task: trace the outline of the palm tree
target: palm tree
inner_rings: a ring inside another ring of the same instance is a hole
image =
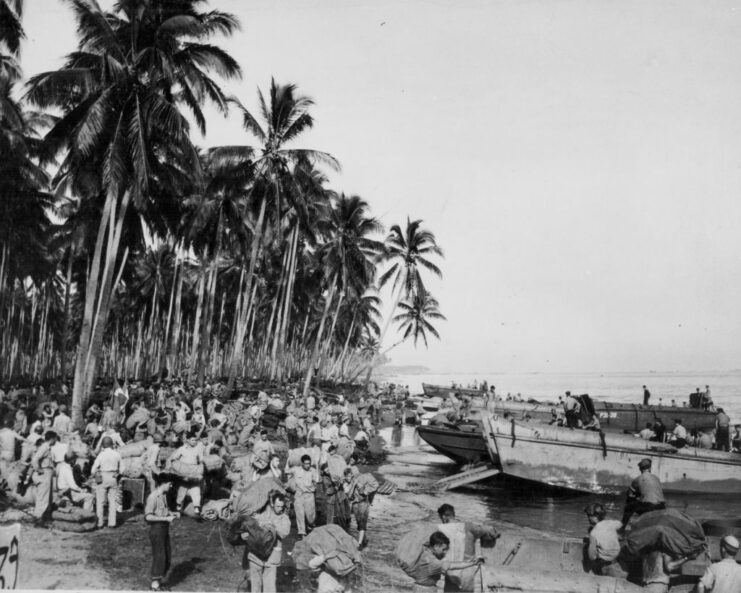
[[[352,295],[345,303],[344,320],[345,324],[349,319],[349,325],[341,329],[345,336],[344,344],[340,354],[336,360],[333,370],[337,369],[337,375],[341,380],[344,376],[346,357],[351,341],[354,346],[358,346],[363,335],[376,336],[380,335],[380,327],[377,323],[381,316],[380,312],[381,300],[375,293],[375,288],[371,288],[361,296]]]
[[[94,251],[91,256],[73,390],[73,422],[81,424],[82,410],[94,381],[97,358],[101,349],[115,281],[120,276],[129,252],[119,250],[130,203],[141,213],[151,213],[168,192],[177,193],[199,169],[198,157],[189,137],[189,124],[179,109],[188,107],[202,132],[206,124],[200,107],[207,98],[226,111],[226,99],[208,72],[212,71],[225,78],[239,77],[240,67],[224,50],[203,42],[217,33],[229,35],[240,26],[234,16],[217,11],[199,12],[200,0],[119,0],[111,12],[104,12],[94,0],[70,0],[78,24],[79,46],[60,70],[44,73],[31,79],[27,98],[38,106],[63,109],[63,116],[45,138],[49,156],[65,150],[58,178],[89,199],[102,201]]]
[[[383,231],[383,227],[377,219],[368,215],[369,205],[357,195],[348,196],[341,194],[335,200],[327,220],[323,225],[327,240],[317,251],[324,268],[327,285],[324,310],[307,370],[304,385],[304,396],[308,395],[321,342],[325,323],[337,288],[341,289],[337,310],[341,307],[346,291],[351,288],[357,292],[363,293],[373,282],[375,273],[374,261],[382,250],[383,244],[369,237]],[[333,327],[326,341],[331,342],[333,335]]]
[[[3,59],[3,64],[11,69],[6,73],[16,72],[16,68],[11,65],[11,58],[15,58],[19,55],[21,42],[26,37],[21,23],[21,19],[23,10],[23,0],[0,0],[0,59]],[[0,67],[0,75],[5,70]]]
[[[420,337],[424,342],[426,347],[428,343],[427,338],[428,333],[439,339],[439,333],[430,322],[431,319],[447,319],[440,313],[438,301],[424,290],[420,290],[409,299],[399,303],[400,313],[394,317],[392,321],[400,323],[399,331],[403,332],[403,340],[413,337],[415,348]]]
[[[412,300],[415,295],[425,291],[422,275],[423,268],[441,278],[442,273],[438,266],[428,259],[432,255],[443,257],[443,251],[437,244],[434,234],[430,231],[421,227],[422,220],[408,221],[404,230],[398,225],[392,226],[385,242],[384,250],[379,259],[381,263],[390,265],[379,279],[379,286],[382,287],[392,280],[392,304],[391,311],[385,322],[379,338],[379,343],[382,344],[391,321],[402,298],[405,297]],[[365,382],[367,387],[374,368],[375,359],[369,366]]]
[[[250,189],[250,197],[255,197],[259,205],[257,218],[253,230],[248,270],[245,279],[242,303],[237,315],[235,337],[233,342],[227,393],[231,392],[243,353],[248,319],[253,305],[250,301],[258,255],[263,239],[267,202],[273,202],[276,220],[280,219],[284,202],[292,200],[292,193],[286,189],[293,186],[293,168],[300,159],[305,159],[313,164],[322,163],[338,170],[340,165],[332,155],[317,150],[289,148],[290,144],[313,126],[314,121],[308,110],[314,103],[309,97],[298,95],[294,84],[278,85],[273,78],[267,102],[259,88],[258,95],[262,123],[236,99],[232,100],[242,114],[242,122],[244,130],[258,140],[260,146],[224,146],[213,149],[210,155],[216,163],[253,169],[255,180]]]

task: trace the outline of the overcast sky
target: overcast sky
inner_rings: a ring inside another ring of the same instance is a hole
[[[333,188],[364,197],[387,226],[420,217],[445,249],[444,280],[428,282],[449,321],[437,324],[443,340],[416,349],[406,344],[390,352],[395,364],[423,364],[437,371],[479,372],[653,370],[713,370],[741,368],[741,17],[738,2],[711,1],[483,0],[282,0],[211,0],[210,5],[239,15],[244,31],[223,45],[242,63],[243,82],[224,86],[249,107],[256,108],[256,87],[268,88],[271,75],[280,83],[292,82],[315,100],[315,128],[301,145],[332,152],[343,164],[343,173],[332,177]],[[60,0],[27,0],[24,23],[29,37],[21,60],[28,76],[60,65],[62,56],[75,47],[74,26],[69,9]],[[213,114],[203,145],[250,143],[235,116],[226,121]]]

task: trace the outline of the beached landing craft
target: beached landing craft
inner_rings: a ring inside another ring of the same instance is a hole
[[[451,427],[435,425],[418,426],[416,430],[420,437],[437,451],[459,464],[475,463],[489,459],[489,453],[484,440],[480,422],[462,422]]]
[[[680,407],[647,406],[590,400],[603,430],[610,433],[627,431],[639,433],[646,425],[660,419],[667,427],[671,427],[673,421],[678,418],[688,430],[709,430],[715,427],[715,413],[694,408]],[[418,427],[417,431],[421,438],[439,452],[459,464],[474,463],[489,458],[481,429],[481,420],[486,411],[483,407],[475,407],[470,410],[468,421],[454,425],[431,425]],[[551,422],[556,404],[504,401],[496,401],[496,410],[498,414],[509,414],[519,421],[546,422]]]
[[[470,397],[481,397],[484,393],[481,389],[460,388],[456,388],[439,385],[435,385],[422,383],[422,386],[424,394],[429,397],[435,396],[440,397],[445,397],[456,394],[463,395]]]
[[[644,458],[652,459],[652,472],[659,477],[665,492],[720,494],[741,493],[741,457],[736,454],[688,447],[678,449],[666,444],[652,442],[631,436],[557,427],[532,422],[524,423],[491,415],[484,417],[484,433],[492,459],[498,459],[503,473],[520,478],[577,491],[602,494],[624,494],[637,474],[637,463]]]

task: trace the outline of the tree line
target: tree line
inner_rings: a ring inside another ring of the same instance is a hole
[[[66,0],[77,24],[77,46],[59,69],[34,75],[24,82],[21,65],[23,0],[0,0],[0,372],[5,381],[22,376],[36,380],[73,377],[72,417],[77,423],[99,377],[153,377],[171,373],[202,385],[207,376],[228,377],[228,389],[243,376],[279,381],[303,379],[306,391],[315,377],[349,382],[370,374],[385,352],[380,350],[390,326],[395,324],[401,340],[427,341],[430,335],[440,338],[432,322],[444,318],[424,282],[424,274],[442,275],[435,259],[444,255],[433,234],[417,219],[385,229],[361,196],[331,189],[326,174],[341,169],[337,157],[318,150],[296,147],[313,124],[313,101],[292,84],[271,83],[265,93],[257,91],[257,110],[226,94],[222,84],[242,77],[241,65],[215,42],[240,31],[237,17],[210,7],[202,0],[119,0],[107,11],[94,0]],[[213,105],[221,115],[240,118],[245,144],[204,148],[194,144],[194,133],[206,133],[205,105]],[[387,285],[391,294],[391,313],[382,320],[380,290]]]

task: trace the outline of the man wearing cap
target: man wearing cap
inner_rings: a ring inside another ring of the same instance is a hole
[[[633,480],[627,494],[627,498],[625,510],[623,517],[623,524],[627,524],[630,518],[634,514],[641,514],[655,510],[660,510],[665,508],[665,501],[661,484],[658,477],[651,473],[651,459],[645,458],[638,463],[641,474]]]
[[[741,591],[741,566],[736,562],[735,557],[739,550],[739,542],[737,538],[732,535],[727,535],[721,541],[721,560],[709,566],[698,583],[696,589],[697,593],[736,593]]]

